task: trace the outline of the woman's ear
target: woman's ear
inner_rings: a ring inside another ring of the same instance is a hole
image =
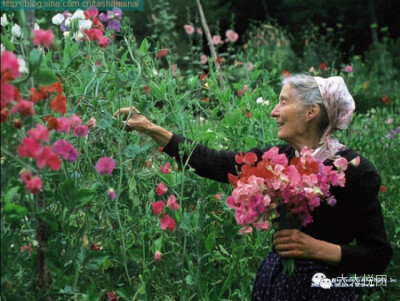
[[[318,104],[314,103],[315,104],[310,105],[307,110],[306,113],[306,120],[308,121],[312,121],[310,120],[316,119],[320,112],[320,108]]]

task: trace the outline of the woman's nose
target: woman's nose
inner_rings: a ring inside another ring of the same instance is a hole
[[[276,105],[271,112],[270,115],[272,118],[278,117],[279,114],[278,105]]]

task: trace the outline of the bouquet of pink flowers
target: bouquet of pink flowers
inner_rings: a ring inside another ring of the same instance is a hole
[[[239,233],[248,234],[252,232],[253,227],[257,230],[268,230],[272,219],[279,229],[297,229],[312,222],[311,212],[324,201],[331,206],[335,205],[336,199],[328,192],[331,186],[345,187],[345,171],[349,163],[345,157],[340,157],[334,161],[335,170],[332,166],[325,166],[311,155],[313,151],[304,146],[299,157],[295,157],[289,162],[285,154],[278,154],[278,147],[273,147],[262,155],[262,160],[258,162],[257,154],[250,152],[238,155],[234,158],[238,164],[242,164],[240,172],[237,177],[229,173],[228,177],[230,182],[234,187],[232,194],[226,200],[227,205],[235,210],[236,221],[241,228]],[[284,260],[284,271],[293,274],[294,270],[294,259]],[[357,157],[349,164],[357,166],[361,158]]]

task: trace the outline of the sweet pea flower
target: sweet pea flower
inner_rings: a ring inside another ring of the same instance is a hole
[[[11,108],[11,113],[13,113],[13,114],[18,112],[24,117],[26,117],[34,114],[33,105],[33,103],[29,101],[21,99]]]
[[[154,254],[154,260],[156,261],[160,261],[162,256],[162,253],[160,251],[156,251]]]
[[[250,62],[248,62],[247,64],[247,68],[250,72],[254,67],[254,64]]]
[[[112,158],[108,157],[101,157],[96,163],[95,167],[96,171],[100,174],[106,174],[110,175],[112,172],[115,166],[115,162]]]
[[[153,212],[155,215],[159,215],[161,212],[164,206],[164,202],[160,200],[161,201],[153,202],[151,203],[151,207]]]
[[[93,116],[92,119],[91,117],[87,124],[88,128],[94,128],[96,125],[96,120]]]
[[[214,45],[224,44],[223,43],[221,39],[221,36],[219,35],[215,35],[212,37],[212,41]]]
[[[204,34],[203,33],[202,29],[199,27],[196,29],[196,32],[200,35]]]
[[[21,28],[18,24],[14,24],[11,30],[11,34],[15,37],[19,37],[17,38],[21,37]]]
[[[345,72],[349,73],[353,71],[353,67],[351,65],[347,65],[344,70],[344,72]]]
[[[169,162],[164,166],[165,165],[160,165],[160,172],[164,174],[169,174],[171,172],[170,168],[170,164]]]
[[[239,231],[239,234],[244,235],[253,233],[252,232],[252,228],[249,226],[244,226],[246,227],[242,227]]]
[[[160,49],[157,53],[157,58],[161,58],[167,55],[168,53],[168,52],[167,48],[164,47]]]
[[[44,47],[48,47],[52,45],[55,35],[49,30],[47,30],[37,29],[33,31],[34,38],[33,36],[32,44],[35,46],[40,45]]]
[[[392,124],[393,122],[393,118],[389,118],[386,120],[386,124]]]
[[[4,51],[1,55],[1,72],[2,74],[7,71],[12,75],[12,79],[16,78],[20,76],[19,65],[18,58],[12,52],[8,51]],[[3,84],[3,80],[2,78],[2,82]]]
[[[107,292],[107,297],[109,301],[118,301],[118,299],[115,293],[116,292],[111,291],[113,292]]]
[[[118,8],[115,8],[112,10],[107,11],[107,14],[102,13],[99,15],[99,19],[103,22],[108,22],[107,28],[108,28],[116,32],[120,32],[120,21],[122,18],[122,10]]]
[[[237,41],[239,37],[238,33],[237,33],[234,31],[230,29],[225,32],[225,35],[228,41],[233,43]]]
[[[40,178],[38,177],[33,177],[25,183],[25,186],[28,191],[33,194],[35,194],[39,193],[42,187],[42,182]]]
[[[62,158],[71,162],[75,161],[78,157],[78,153],[74,147],[67,141],[62,139],[55,141],[52,146],[55,153],[61,155]]]
[[[158,196],[162,196],[167,190],[167,189],[163,183],[159,183],[158,185],[157,183],[156,190],[155,188],[156,193]]]
[[[174,195],[170,195],[167,202],[167,205],[170,209],[175,210],[179,209],[179,205],[176,202],[176,197]]]
[[[78,137],[76,136],[82,137],[83,137],[83,138],[87,136],[88,132],[88,127],[85,125],[79,125],[81,126],[77,126],[74,128],[74,132],[73,136]]]
[[[347,168],[348,162],[346,158],[342,157],[339,158],[334,161],[334,165],[337,167],[338,171],[345,171]]]
[[[31,172],[29,171],[23,170],[20,174],[19,180],[21,183],[25,183],[30,180],[33,176]]]
[[[315,71],[315,69],[312,65],[309,70],[310,73],[314,73]]]
[[[29,71],[27,67],[26,63],[22,56],[18,55],[20,56],[17,57],[19,65],[19,69],[18,69],[20,73],[26,74],[30,72]]]
[[[192,35],[194,33],[195,29],[192,25],[184,25],[184,29],[187,34]]]
[[[38,123],[37,125],[36,123],[36,128],[32,128],[27,131],[27,135],[32,138],[33,138],[38,141],[41,140],[45,142],[48,142],[49,138],[49,134],[48,129],[44,126]]]
[[[57,119],[58,126],[57,129],[57,133],[65,132],[63,133],[68,134],[70,131],[71,127],[71,123],[70,119],[69,119],[65,117],[60,117],[58,118]]]
[[[116,199],[116,192],[113,190],[115,189],[109,188],[107,192],[107,195],[108,199],[112,200]]]
[[[208,60],[206,55],[202,54],[200,57],[200,61],[202,65],[207,64]]]
[[[52,17],[52,23],[55,25],[61,25],[64,20],[65,20],[65,16],[62,14],[59,13],[57,14],[56,15]]]
[[[9,24],[6,13],[3,13],[2,17],[1,15],[1,26],[4,27],[2,26],[7,26]]]
[[[171,231],[174,231],[176,224],[175,220],[170,217],[169,215],[166,215],[162,218],[161,218],[159,223],[162,230],[166,230],[167,229]]]
[[[348,163],[350,163],[350,164],[356,167],[358,167],[360,163],[360,157],[358,156],[356,157]]]

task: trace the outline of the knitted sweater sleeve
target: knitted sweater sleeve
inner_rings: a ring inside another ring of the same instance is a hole
[[[349,197],[348,201],[353,203],[353,216],[352,225],[356,242],[356,245],[341,245],[342,253],[342,260],[338,268],[346,273],[369,274],[379,274],[383,273],[390,261],[392,256],[392,249],[390,243],[387,239],[386,236],[381,207],[377,197],[381,181],[379,174],[375,171],[369,163],[365,163],[356,168],[352,168],[353,172],[361,176],[357,177],[350,173],[345,177],[351,179],[347,184],[350,188],[347,192]]]

